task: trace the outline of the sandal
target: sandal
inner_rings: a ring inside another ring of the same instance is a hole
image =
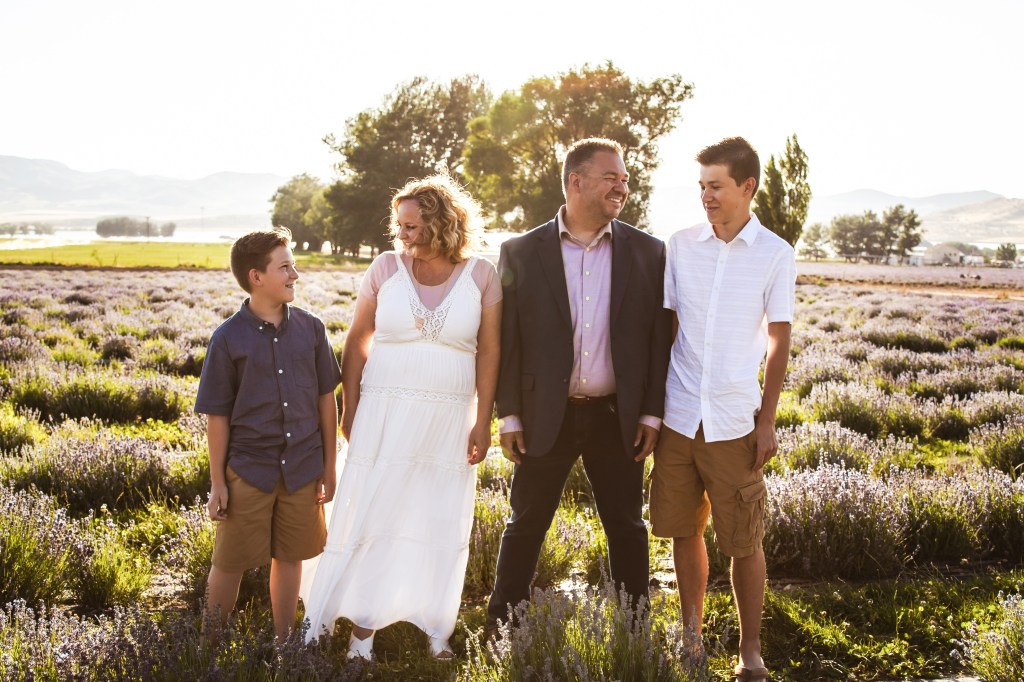
[[[742,665],[738,665],[734,670],[733,675],[734,682],[771,682],[771,677],[769,671],[765,667],[753,668],[748,668]]]
[[[348,659],[362,658],[368,661],[373,658],[372,649],[374,634],[370,634],[366,639],[359,639],[353,634],[350,637],[347,655]]]
[[[433,657],[438,660],[450,660],[455,658],[455,654],[451,647],[447,638],[441,638],[430,636],[429,641],[430,651]]]

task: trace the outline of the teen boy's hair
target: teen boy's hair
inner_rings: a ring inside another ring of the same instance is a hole
[[[291,231],[283,227],[277,227],[271,230],[263,230],[247,233],[235,241],[231,247],[230,256],[231,271],[243,290],[251,293],[251,287],[247,274],[253,269],[264,271],[269,263],[273,251],[280,246],[288,246],[292,237]]]
[[[724,165],[728,167],[730,177],[739,185],[747,179],[753,177],[755,181],[754,192],[758,190],[761,171],[759,158],[755,149],[743,137],[730,137],[703,149],[696,155],[695,160],[703,166],[718,165]]]
[[[569,149],[563,162],[562,177],[563,194],[567,195],[567,191],[569,183],[569,175],[574,172],[579,173],[583,166],[589,162],[596,153],[604,151],[611,152],[623,157],[623,148],[618,142],[605,138],[587,138],[575,142]]]

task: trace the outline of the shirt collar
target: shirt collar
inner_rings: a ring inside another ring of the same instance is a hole
[[[258,331],[262,331],[268,327],[276,330],[281,333],[287,328],[290,317],[291,306],[285,303],[285,313],[280,327],[276,327],[258,317],[250,308],[250,298],[246,297],[242,303],[239,312],[248,324],[253,327]]]
[[[736,238],[741,239],[749,246],[753,245],[758,235],[764,228],[755,214],[751,213],[748,221],[738,234]],[[713,228],[710,223],[705,223],[697,240],[704,241],[716,236]]]
[[[560,239],[567,238],[577,243],[583,244],[569,232],[565,226],[564,216],[565,206],[564,204],[557,213],[557,223]],[[606,237],[611,241],[613,234],[611,221],[609,221],[597,234],[591,244],[584,244],[584,246],[592,246],[598,243],[602,239]]]

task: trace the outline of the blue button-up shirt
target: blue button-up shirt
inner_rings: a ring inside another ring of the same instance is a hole
[[[211,338],[202,370],[195,407],[195,412],[229,417],[230,429],[227,461],[238,475],[252,485],[266,492],[272,492],[282,476],[288,492],[293,492],[323,475],[323,449],[319,425],[319,396],[334,391],[340,382],[340,369],[322,321],[316,316],[300,308],[288,306],[282,323],[277,326],[259,319],[250,309],[246,298],[239,311],[220,325]]]

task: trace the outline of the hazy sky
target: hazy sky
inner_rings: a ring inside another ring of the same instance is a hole
[[[867,187],[908,196],[983,189],[1024,198],[1024,156],[1021,28],[1024,24],[1024,2],[1017,0],[844,1],[618,2],[490,1],[354,2],[179,0],[173,2],[82,0],[3,0],[0,16],[0,154],[57,160],[79,170],[121,169],[190,179],[223,170],[331,176],[332,156],[320,139],[328,132],[341,132],[347,118],[379,103],[395,84],[421,74],[437,80],[472,72],[481,75],[496,94],[531,78],[609,59],[633,77],[646,79],[677,72],[695,86],[695,97],[684,105],[680,128],[661,144],[663,167],[655,177],[656,189],[696,184],[695,151],[727,135],[745,135],[766,158],[783,149],[786,136],[796,132],[810,159],[812,188],[819,197]],[[696,203],[696,193],[679,199]]]

